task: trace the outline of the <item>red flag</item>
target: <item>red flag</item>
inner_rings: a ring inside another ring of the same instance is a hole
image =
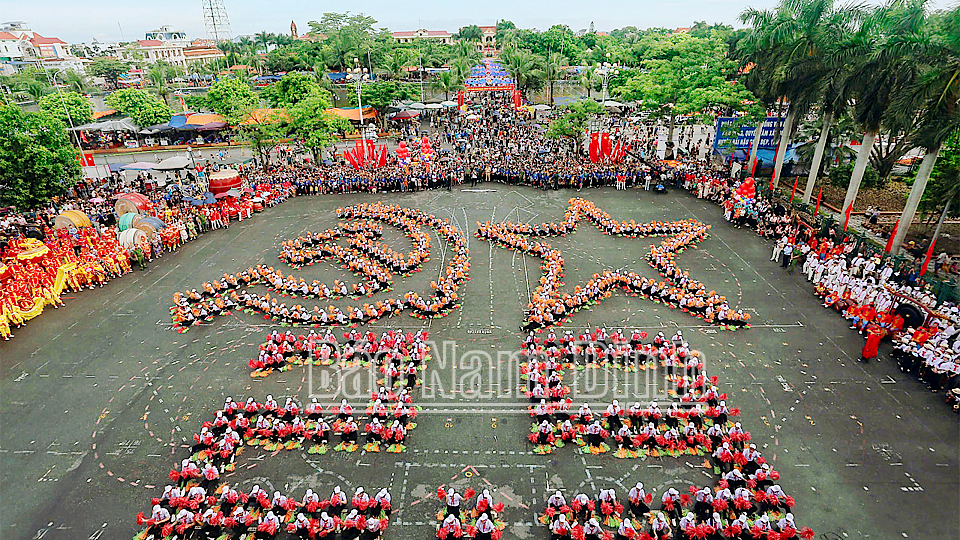
[[[382,147],[379,159],[378,167],[385,167],[387,164],[387,146],[385,143]]]
[[[790,203],[791,202],[792,203],[794,199],[798,183],[799,177],[800,176],[795,176],[795,181],[791,195]]]
[[[465,93],[463,90],[459,90],[457,96],[457,98],[458,108],[463,107],[465,100]]]
[[[375,161],[377,156],[376,155],[376,151],[375,144],[373,140],[367,140],[367,151],[370,161]]]
[[[939,238],[935,237],[931,239],[930,245],[927,251],[926,256],[919,275],[922,276],[927,272],[928,266],[932,258],[936,243]]]
[[[771,177],[769,188],[771,191],[774,190],[775,186],[774,185],[774,179],[775,178]]]
[[[589,154],[591,162],[596,163],[600,160],[600,155],[599,134],[595,132],[591,134],[591,140],[589,146]]]
[[[897,233],[900,219],[898,219],[891,233],[887,243],[885,247],[885,252],[890,254],[894,240]]]
[[[844,213],[845,217],[844,228],[843,227],[844,232],[846,232],[848,227],[849,220],[852,212],[853,202],[852,200],[851,202],[847,208]]]
[[[611,154],[611,143],[608,131],[601,134],[601,139],[600,147],[601,151],[600,154],[602,158],[608,158]]]
[[[352,152],[348,151],[350,150],[345,150],[344,153],[345,158],[346,158],[355,169],[358,168],[356,161],[353,156]]]
[[[818,196],[815,209],[814,216],[815,218],[818,214],[819,208],[821,202],[822,194],[822,185],[819,190]]]

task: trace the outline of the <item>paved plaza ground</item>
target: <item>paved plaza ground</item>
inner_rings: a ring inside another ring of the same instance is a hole
[[[133,519],[161,492],[169,471],[189,453],[183,447],[229,395],[236,400],[293,397],[307,403],[310,379],[304,367],[254,380],[247,364],[268,331],[279,326],[256,315],[237,313],[179,334],[172,331],[168,312],[172,293],[257,263],[279,266],[276,247],[281,240],[336,225],[336,207],[377,200],[425,210],[446,218],[469,234],[471,278],[460,291],[464,306],[442,319],[419,320],[406,313],[370,325],[374,330],[426,328],[441,349],[442,340],[456,341],[428,367],[438,374],[423,390],[433,392],[403,454],[337,453],[316,456],[297,451],[245,449],[229,482],[248,492],[254,484],[300,497],[308,487],[326,496],[336,484],[348,492],[361,485],[372,493],[388,486],[397,509],[385,539],[433,539],[438,485],[489,489],[505,504],[506,538],[549,538],[547,528],[534,522],[549,490],[563,489],[567,496],[613,486],[621,496],[639,480],[659,496],[665,488],[713,484],[702,458],[622,460],[610,455],[580,455],[571,446],[540,457],[526,440],[531,418],[515,405],[517,381],[497,352],[517,349],[523,309],[540,276],[539,261],[474,238],[477,221],[559,221],[572,195],[590,199],[617,219],[644,221],[695,218],[714,226],[710,238],[677,257],[682,268],[753,316],[753,329],[723,332],[679,311],[620,293],[571,319],[569,327],[637,328],[671,335],[680,327],[693,348],[705,352],[708,372],[716,375],[764,455],[782,475],[780,485],[795,498],[797,523],[814,528],[818,539],[957,538],[960,527],[960,434],[956,415],[914,378],[902,375],[888,358],[865,366],[858,361],[863,342],[835,313],[822,309],[809,284],[768,261],[771,247],[752,232],[727,226],[720,208],[678,192],[658,196],[638,190],[542,191],[485,183],[479,191],[459,190],[396,194],[298,197],[225,231],[212,232],[134,273],[97,290],[66,296],[66,308],[46,312],[0,346],[0,537],[7,539],[129,539],[140,530]],[[643,257],[655,239],[610,238],[586,221],[570,236],[549,241],[565,253],[568,287],[605,268],[632,268],[647,276],[656,276]],[[398,281],[396,290],[426,291],[444,264],[446,246],[434,235],[433,251],[422,272]],[[649,402],[649,389],[613,382],[590,400],[597,407],[618,390]],[[342,276],[339,268],[323,262],[298,273],[328,280]],[[387,225],[383,240],[407,251],[409,243]],[[480,365],[481,376],[462,370]]]

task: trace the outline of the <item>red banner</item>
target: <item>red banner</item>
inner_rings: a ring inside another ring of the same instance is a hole
[[[462,89],[460,90],[459,90],[457,94],[457,98],[458,108],[462,108],[465,102],[465,93]]]
[[[900,220],[898,219],[892,231],[885,247],[885,252],[890,254],[892,247],[893,243],[898,230]]]
[[[595,132],[591,134],[591,139],[589,145],[589,153],[590,159],[593,163],[597,163],[600,159],[599,134]]]
[[[843,228],[844,232],[846,232],[848,227],[849,220],[852,213],[853,201],[851,201],[851,202],[847,208],[844,213],[845,217],[844,227]]]
[[[610,138],[608,132],[603,132],[601,136],[601,158],[609,158],[611,154],[611,143]]]
[[[932,258],[937,240],[939,239],[935,237],[931,241],[930,245],[927,251],[926,256],[919,275],[922,276],[927,272],[929,264]]]
[[[357,162],[356,161],[351,151],[345,149],[344,154],[345,157],[355,169],[358,168]]]

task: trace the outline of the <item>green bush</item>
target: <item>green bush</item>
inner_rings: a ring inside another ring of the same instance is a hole
[[[850,181],[855,163],[849,163],[833,167],[829,173],[830,184],[839,187],[847,187]],[[880,177],[879,173],[873,167],[868,164],[864,172],[861,187],[868,188],[876,188],[883,187],[884,182]]]

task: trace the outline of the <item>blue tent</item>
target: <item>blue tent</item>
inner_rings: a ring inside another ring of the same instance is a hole
[[[169,127],[177,129],[182,128],[186,124],[187,120],[187,116],[183,115],[177,115],[172,117],[168,123]]]

